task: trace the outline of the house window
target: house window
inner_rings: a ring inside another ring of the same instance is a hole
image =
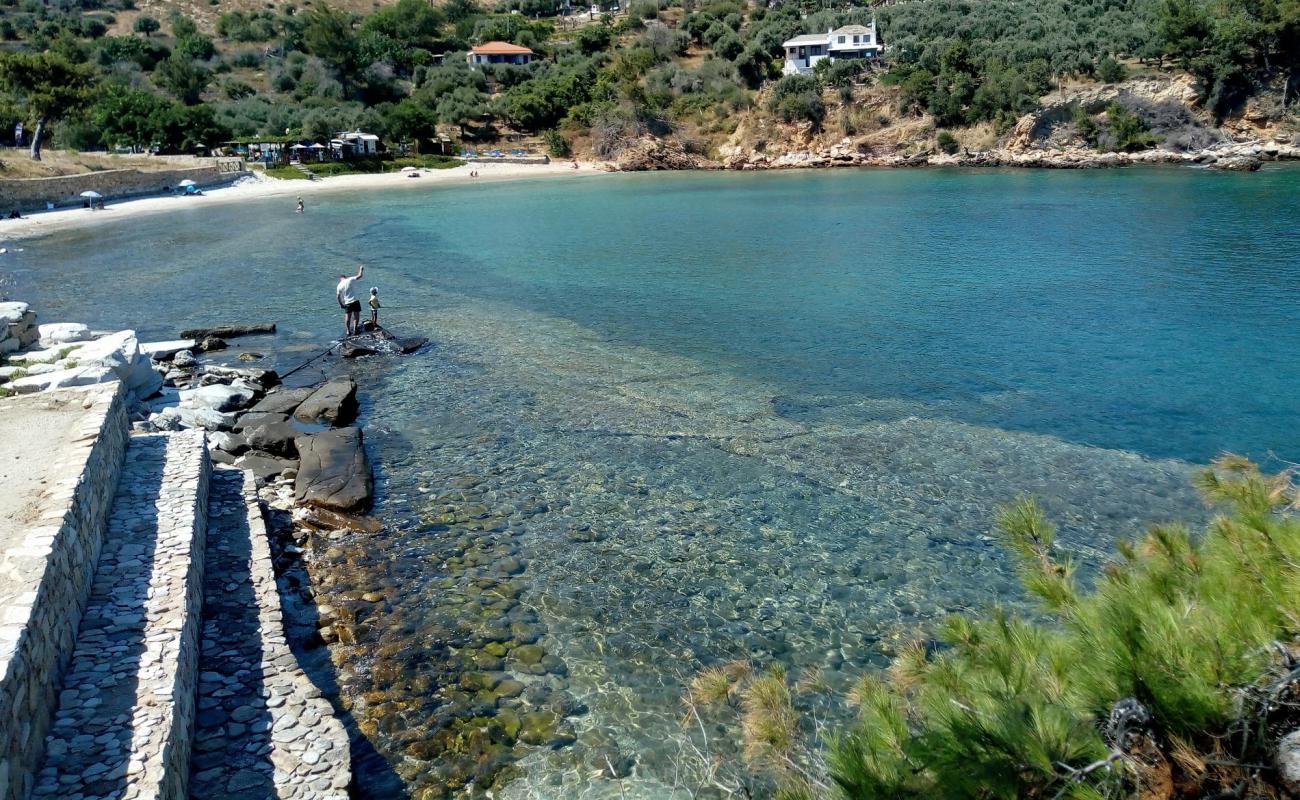
[[[843,44],[846,42],[846,37],[842,35],[838,37],[838,43]]]
[[[854,35],[853,38],[853,43],[858,45],[859,41],[859,35]]]

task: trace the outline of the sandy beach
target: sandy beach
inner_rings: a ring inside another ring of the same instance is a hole
[[[309,197],[325,193],[385,189],[407,189],[440,185],[455,185],[548,177],[555,178],[566,177],[575,178],[606,174],[602,164],[581,161],[576,171],[570,161],[556,161],[546,165],[526,164],[467,164],[451,169],[421,170],[418,178],[410,178],[407,173],[362,174],[331,177],[315,181],[273,179],[256,173],[231,185],[205,190],[202,196],[161,195],[109,202],[105,211],[92,211],[82,208],[66,208],[32,213],[19,220],[0,220],[0,245],[71,228],[107,224],[147,214],[163,213],[175,210],[178,205],[221,203],[283,196],[290,205],[297,196],[303,196],[309,213],[311,208]],[[469,177],[472,170],[478,170],[478,178]]]

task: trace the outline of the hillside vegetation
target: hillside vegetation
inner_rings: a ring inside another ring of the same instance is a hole
[[[803,137],[887,129],[880,142],[898,148],[921,141],[946,151],[998,142],[1050,92],[1082,82],[1118,83],[1133,75],[1163,80],[1190,74],[1197,112],[1216,123],[1248,113],[1279,130],[1289,130],[1300,52],[1300,2],[1285,0],[910,0],[882,7],[825,11],[820,4],[734,0],[641,0],[592,22],[586,13],[563,18],[557,0],[501,0],[491,8],[473,0],[405,0],[364,13],[315,1],[254,8],[213,0],[203,14],[172,9],[159,17],[135,8],[133,0],[0,0],[0,129],[5,137],[19,119],[69,149],[132,148],[184,153],[234,137],[268,136],[322,139],[339,130],[361,128],[379,133],[391,142],[414,142],[442,132],[474,145],[508,133],[528,135],[561,157],[573,153],[614,160],[649,141],[666,140],[688,165],[719,156],[719,147],[763,147],[735,135],[740,124],[795,126]],[[781,42],[792,35],[869,21],[876,16],[889,53],[883,65],[841,61],[809,75],[780,77]],[[1169,110],[1118,103],[1077,119],[1077,138],[1099,149],[1138,150],[1163,140],[1149,131]],[[467,68],[462,54],[472,44],[499,39],[531,47],[540,56],[533,65]]]

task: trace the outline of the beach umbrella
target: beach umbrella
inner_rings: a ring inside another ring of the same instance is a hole
[[[399,171],[404,172],[414,172],[418,169],[413,166],[406,166]]]
[[[97,199],[102,198],[101,194],[92,190],[88,190],[83,192],[79,195],[84,198]]]
[[[177,185],[182,188],[196,185],[195,181],[191,179],[184,179]]]

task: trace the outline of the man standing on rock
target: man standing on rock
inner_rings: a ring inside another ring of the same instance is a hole
[[[345,315],[345,322],[346,336],[354,336],[361,332],[360,318],[361,308],[361,302],[355,295],[353,289],[355,282],[361,279],[364,273],[364,266],[360,265],[355,276],[340,275],[336,291],[336,298]]]

